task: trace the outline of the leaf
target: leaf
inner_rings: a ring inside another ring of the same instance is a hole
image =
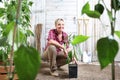
[[[33,2],[31,1],[27,4],[31,6],[32,6]]]
[[[115,31],[115,33],[120,39],[120,31]]]
[[[102,38],[98,40],[97,45],[98,58],[101,66],[101,69],[105,68],[108,64],[113,62],[115,57],[117,53],[119,48],[118,45],[117,41],[113,39],[110,39],[107,37],[103,38]]]
[[[10,23],[6,25],[6,28],[3,33],[4,36],[7,36],[11,30],[13,30],[15,22],[10,22]]]
[[[75,37],[71,43],[72,43],[72,45],[80,44],[81,43],[85,41],[90,37],[82,35],[79,35],[75,36]]]
[[[112,1],[111,4],[112,9],[117,10],[119,10],[120,8],[120,0],[110,0]]]
[[[26,30],[27,37],[28,36],[34,36],[33,32],[30,30]]]
[[[68,65],[72,59],[72,52],[71,50],[68,54],[68,56],[66,62]]]
[[[97,11],[101,14],[102,14],[104,10],[104,6],[101,4],[99,3],[95,5],[95,11]]]
[[[83,6],[82,10],[82,14],[83,14],[90,10],[90,6],[88,2]]]
[[[35,78],[37,74],[40,67],[40,56],[38,52],[35,48],[29,46],[25,46],[21,45],[15,53],[14,56],[14,62],[16,69],[19,79],[20,80],[35,80]]]
[[[27,41],[27,38],[24,32],[25,31],[23,31],[19,29],[18,30],[16,37],[16,42],[23,43]]]
[[[0,46],[4,46],[6,43],[7,37],[3,36],[5,37],[0,38]]]
[[[101,14],[97,11],[94,11],[90,10],[85,13],[90,17],[95,18],[100,18]]]
[[[112,16],[112,12],[107,9],[107,13],[110,20],[111,22],[113,20]]]
[[[4,8],[0,8],[0,17],[2,17],[4,15],[5,11],[5,9]]]

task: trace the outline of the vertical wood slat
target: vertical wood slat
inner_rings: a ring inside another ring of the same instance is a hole
[[[36,44],[34,45],[36,45],[36,49],[41,53],[41,38],[42,28],[42,24],[37,24],[35,27],[35,40]]]

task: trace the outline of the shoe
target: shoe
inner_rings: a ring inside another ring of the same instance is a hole
[[[57,71],[50,71],[50,74],[53,76],[58,77],[59,75]]]

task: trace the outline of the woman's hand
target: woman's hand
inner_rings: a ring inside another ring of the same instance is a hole
[[[68,56],[68,52],[67,49],[64,48],[63,51],[64,51],[64,55],[67,57]]]

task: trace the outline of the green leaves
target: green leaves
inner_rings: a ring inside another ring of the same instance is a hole
[[[5,10],[4,8],[0,8],[0,16],[1,18],[4,14]]]
[[[102,37],[99,41],[98,39],[97,45],[98,57],[101,67],[101,69],[105,68],[108,64],[113,62],[115,57],[117,53],[119,48],[118,45],[117,41],[113,39],[110,39],[107,37],[103,38]]]
[[[14,57],[14,61],[16,69],[19,79],[20,80],[34,80],[38,72],[40,65],[40,56],[37,50],[36,52],[36,48],[35,50],[34,48],[29,46],[25,46],[21,45],[15,53]]]
[[[100,17],[104,10],[104,6],[103,8],[102,4],[96,4],[95,6],[95,10],[93,11],[94,10],[90,10],[90,4],[88,2],[83,6],[82,10],[82,14],[85,14],[90,17],[95,18],[100,18]]]
[[[72,43],[72,45],[80,44],[81,43],[85,41],[90,37],[82,35],[77,35],[77,37],[76,35],[74,39],[73,39],[71,43]]]
[[[112,9],[117,10],[119,10],[120,8],[120,0],[111,0],[111,5]]]

